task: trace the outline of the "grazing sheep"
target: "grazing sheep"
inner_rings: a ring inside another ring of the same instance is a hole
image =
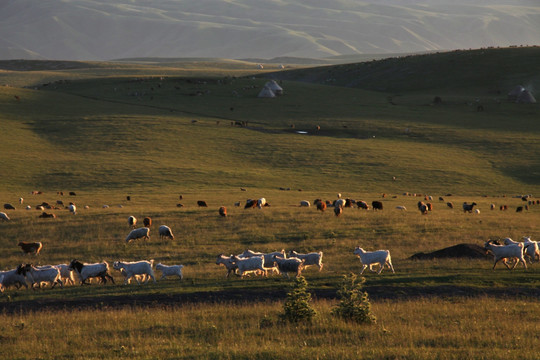
[[[149,227],[147,228],[151,227],[152,223],[152,219],[150,217],[146,217],[143,219],[143,223],[144,227]]]
[[[478,209],[476,209],[474,210],[475,214],[480,214],[480,210]]]
[[[232,261],[232,255],[227,257],[222,254],[221,254],[217,256],[216,263],[218,265],[223,265],[227,269],[227,273],[226,277],[228,278],[231,272],[236,275],[238,276],[237,272],[236,271],[238,268],[237,264]]]
[[[248,258],[240,258],[233,255],[231,258],[232,262],[237,264],[241,279],[246,274],[254,272],[261,272],[265,277],[267,274],[266,270],[264,267],[264,256],[255,256]]]
[[[373,210],[383,210],[383,203],[380,201],[372,201],[372,206]]]
[[[130,227],[135,228],[137,221],[137,219],[133,216],[129,216],[128,219],[128,223]]]
[[[227,216],[227,208],[225,206],[221,206],[218,211],[220,216],[225,217]]]
[[[9,221],[11,220],[7,214],[3,212],[0,212],[0,220],[5,221]]]
[[[369,210],[369,204],[368,206],[367,202],[363,201],[357,201],[357,208],[360,209]]]
[[[39,218],[51,218],[55,219],[56,217],[56,215],[52,213],[43,212],[40,216],[39,214]],[[42,206],[41,208],[43,208]]]
[[[207,203],[205,201],[199,200],[198,202],[197,200],[197,205],[200,207],[207,207]]]
[[[4,204],[4,209],[9,210],[15,210],[15,207],[12,205],[8,203]]]
[[[181,265],[169,265],[169,266],[159,263],[156,266],[156,270],[161,271],[162,275],[160,279],[161,280],[165,279],[168,276],[178,276],[181,280],[183,279],[182,268],[185,266]]]
[[[334,207],[341,207],[341,208],[345,207],[346,203],[346,200],[344,199],[338,199],[334,201],[333,204]]]
[[[139,277],[135,277],[135,275],[146,275],[150,277],[155,283],[156,281],[154,273],[152,269],[153,260],[146,261],[145,259],[141,261],[133,262],[127,262],[115,261],[113,264],[113,268],[117,270],[124,269],[126,275],[124,285],[127,285],[129,281],[134,276],[136,280],[139,285],[140,285]],[[144,283],[148,283],[148,278],[147,278]]]
[[[19,204],[21,204],[21,206],[24,202],[24,198],[20,197],[19,200]]]
[[[34,253],[32,254],[37,255],[38,255],[41,250],[43,246],[41,242],[19,242],[18,245],[20,247],[24,254]]]
[[[263,206],[268,206],[267,202],[265,198],[261,198],[257,200],[257,206],[260,210]]]
[[[464,212],[467,212],[472,213],[474,206],[478,205],[474,202],[470,204],[467,204],[465,201],[463,204],[463,208]]]
[[[167,226],[165,225],[161,225],[158,229],[159,235],[161,240],[162,239],[163,241],[163,238],[169,238],[170,240],[174,240],[174,236],[171,229]]]
[[[519,206],[516,208],[516,212],[522,212],[524,208],[523,206]]]
[[[305,254],[299,253],[293,250],[292,249],[289,253],[289,258],[299,258],[300,260],[304,260],[303,266],[306,268],[313,265],[318,266],[320,272],[322,270],[323,266],[322,259],[323,255],[322,251],[318,252],[314,252]]]
[[[396,209],[400,210],[405,211],[407,210],[405,206],[399,205],[401,206],[396,206]]]
[[[70,191],[69,194],[71,196],[76,196],[76,193],[72,191]]]
[[[491,252],[494,256],[494,264],[492,269],[495,269],[497,263],[501,260],[503,260],[504,265],[509,269],[513,269],[517,266],[518,262],[522,262],[525,269],[527,268],[523,253],[523,244],[519,243],[517,244],[503,245],[499,245],[495,244],[491,239],[485,243],[484,248],[487,252]],[[509,267],[506,261],[508,259],[513,259],[515,258],[518,260],[512,268]]]
[[[136,240],[140,238],[142,238],[145,240],[149,240],[150,238],[149,234],[150,230],[150,228],[146,227],[142,227],[133,230],[129,233],[125,240],[127,244],[128,243],[132,240]]]
[[[356,247],[353,253],[359,257],[361,262],[363,266],[360,274],[362,274],[368,266],[370,271],[375,272],[373,271],[371,265],[379,264],[380,267],[376,274],[381,274],[385,264],[395,273],[391,260],[391,258],[389,250],[366,251],[360,247]]]
[[[334,207],[334,211],[335,215],[339,217],[342,213],[343,211],[342,207]]]
[[[326,210],[327,206],[326,202],[325,202],[320,199],[316,199],[314,202],[315,207],[316,205],[317,210],[321,210],[319,211],[324,212]]]
[[[289,273],[295,273],[296,277],[300,277],[303,267],[304,260],[296,258],[292,258],[286,259],[282,257],[276,255],[272,258],[282,276],[289,278]]]
[[[70,205],[68,207],[69,210],[72,214],[76,215],[76,205],[72,203],[70,203]]]
[[[114,279],[109,273],[109,266],[107,262],[88,264],[82,263],[75,259],[69,263],[69,268],[75,271],[80,279],[81,285],[91,285],[87,280],[97,277],[101,279],[104,284],[106,285],[107,279],[111,280],[114,285]]]
[[[310,207],[311,205],[309,201],[307,200],[303,200],[301,201],[300,202],[300,207]]]
[[[447,208],[448,207],[451,209],[455,208],[454,207],[453,203],[451,202],[447,202],[446,206],[447,204]]]
[[[248,199],[245,204],[244,209],[252,208],[256,207],[257,203],[257,201],[252,199]]]

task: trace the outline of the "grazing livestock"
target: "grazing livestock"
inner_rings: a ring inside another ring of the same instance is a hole
[[[419,211],[424,215],[428,213],[428,208],[426,204],[424,202],[420,201],[417,204]]]
[[[41,266],[37,268],[42,268],[53,267],[58,268],[60,272],[60,276],[63,283],[65,284],[70,283],[68,284],[74,285],[75,283],[74,275],[73,273],[73,269],[70,268],[68,264],[57,264],[59,265],[55,265]]]
[[[377,275],[381,273],[385,265],[386,265],[395,273],[391,260],[391,258],[389,250],[366,251],[360,247],[356,247],[353,253],[359,257],[361,262],[363,266],[360,274],[362,274],[368,266],[370,271],[375,272],[372,268],[372,265],[379,264],[380,268],[377,272]]]
[[[264,256],[255,256],[248,258],[242,258],[232,255],[231,260],[238,266],[238,270],[242,279],[245,274],[256,272],[261,272],[265,277],[267,274],[266,270],[264,267]]]
[[[325,211],[327,207],[326,203],[321,201],[316,204],[317,210],[321,210],[319,211],[323,212]]]
[[[507,245],[501,245],[495,244],[493,240],[490,240],[485,243],[484,248],[487,253],[491,252],[494,256],[494,264],[492,269],[495,269],[497,263],[501,260],[503,260],[504,265],[509,269],[513,269],[517,266],[518,262],[522,262],[525,269],[528,268],[524,259],[523,248],[523,244],[520,243]],[[518,259],[517,260],[512,268],[509,267],[506,261],[509,259]]]
[[[5,221],[9,221],[11,220],[7,214],[3,212],[0,212],[0,220]]]
[[[11,286],[15,286],[18,290],[22,285],[28,290],[28,285],[25,277],[22,273],[23,263],[15,269],[4,271],[0,271],[0,277],[4,277],[0,282],[3,288],[7,288]]]
[[[20,197],[22,198],[19,198],[19,204],[21,204],[21,206],[24,202],[24,198]]]
[[[274,255],[273,260],[282,276],[289,278],[289,273],[295,273],[295,276],[298,277],[300,276],[303,268],[304,260],[296,258],[288,258],[288,259]]]
[[[70,191],[69,194],[71,196],[76,196],[76,193],[72,191]]]
[[[70,205],[68,207],[69,210],[72,214],[76,215],[76,205],[72,203],[70,203]]]
[[[343,211],[342,207],[334,207],[334,211],[335,215],[339,217],[342,213]]]
[[[159,235],[161,240],[162,239],[163,241],[163,238],[169,238],[170,240],[174,240],[174,236],[171,229],[167,226],[165,225],[161,225],[158,229]]]
[[[470,204],[467,204],[465,201],[463,204],[463,208],[464,212],[467,212],[472,213],[474,206],[478,205],[474,202]]]
[[[293,250],[292,249],[289,253],[289,258],[299,258],[300,260],[304,260],[303,266],[306,268],[313,265],[318,266],[320,272],[322,270],[323,266],[322,259],[323,255],[322,251],[318,252],[314,252],[305,254],[299,253]]]
[[[383,210],[383,203],[380,201],[372,201],[372,206],[373,210]]]
[[[257,200],[257,206],[260,210],[263,206],[268,206],[267,203],[266,199],[265,198],[261,198]]]
[[[9,210],[15,210],[15,207],[12,205],[8,203],[4,204],[4,209]]]
[[[55,219],[56,217],[56,215],[52,213],[43,212],[40,216],[39,214],[39,218],[50,218]],[[43,208],[42,206],[41,208]]]
[[[130,227],[135,228],[137,221],[137,219],[133,216],[129,216],[128,219],[128,223]]]
[[[447,204],[447,208],[448,207],[451,209],[455,208],[454,207],[453,203],[451,202],[447,202],[446,206]]]
[[[136,240],[142,238],[145,240],[149,240],[150,238],[149,234],[150,230],[148,227],[142,227],[133,230],[129,233],[125,240],[127,244],[128,243],[132,240]]]
[[[149,227],[147,228],[151,227],[152,223],[152,219],[150,217],[146,217],[143,219],[143,223],[144,227]]]
[[[227,216],[227,208],[225,206],[221,206],[218,211],[220,216],[225,217]]]
[[[19,242],[18,245],[20,247],[24,254],[28,254],[33,253],[34,255],[38,255],[41,250],[43,246],[41,242]]]
[[[156,270],[163,272],[160,280],[164,279],[168,276],[178,276],[181,281],[183,279],[182,268],[185,266],[181,265],[166,265],[159,263],[156,266]]]
[[[199,200],[198,202],[197,200],[197,205],[200,207],[207,207],[207,203],[205,201]]]
[[[51,283],[53,289],[58,283],[63,288],[63,283],[61,277],[60,270],[56,267],[50,267],[36,268],[31,264],[27,264],[19,269],[20,273],[24,276],[29,280],[30,280],[32,289],[34,289],[34,286],[37,282],[39,288],[42,282]]]
[[[516,208],[516,212],[522,212],[524,208],[523,206],[519,206]]]
[[[540,252],[538,242],[531,240],[531,237],[523,236],[523,243],[518,242],[514,241],[510,238],[504,238],[504,245],[516,245],[520,244],[523,246],[524,256],[528,257],[530,262],[531,263],[535,261],[538,256],[540,262]]]
[[[358,201],[356,202],[358,209],[370,210],[369,209],[369,204],[368,206],[367,202],[363,201]]]
[[[119,271],[124,268],[125,274],[125,278],[124,285],[127,285],[132,277],[134,277],[139,285],[140,285],[139,277],[136,277],[136,275],[145,275],[150,276],[145,281],[146,284],[151,277],[155,284],[156,281],[154,273],[152,269],[153,263],[154,260],[145,261],[147,260],[141,260],[143,261],[131,262],[127,262],[115,261],[113,264],[113,268]]]
[[[396,206],[396,209],[400,210],[405,211],[407,210],[405,206],[399,205],[401,206]]]
[[[107,279],[111,280],[114,285],[114,279],[109,273],[109,266],[107,262],[88,264],[82,263],[75,259],[69,263],[69,268],[75,271],[80,279],[81,285],[91,285],[86,280],[93,278],[100,278],[104,284],[107,282]]]
[[[303,200],[301,201],[300,202],[300,207],[310,207],[311,205],[309,201],[307,200]]]
[[[256,207],[257,203],[257,200],[249,199],[248,199],[245,204],[244,209],[252,208]]]
[[[240,258],[248,258],[256,256],[263,256],[264,258],[264,263],[263,265],[267,271],[277,272],[277,270],[274,265],[273,256],[280,256],[285,258],[285,251],[283,248],[281,251],[277,251],[269,253],[254,252],[254,251],[247,249],[242,254],[236,255]]]
[[[227,273],[226,277],[228,278],[231,272],[236,275],[238,275],[236,271],[238,268],[237,264],[232,261],[232,255],[227,257],[222,254],[221,254],[217,256],[216,263],[218,265],[223,265],[227,269]]]

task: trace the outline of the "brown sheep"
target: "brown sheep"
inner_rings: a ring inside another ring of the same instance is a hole
[[[152,223],[152,219],[149,217],[145,217],[143,220],[144,227],[151,227]]]
[[[42,248],[42,243],[40,242],[19,242],[18,245],[24,253],[25,254],[34,253],[32,254],[38,255],[39,253]]]
[[[219,209],[219,213],[222,217],[226,217],[227,215],[227,210],[225,206],[221,206]]]
[[[327,206],[325,202],[320,201],[316,203],[317,210],[321,210],[319,211],[324,212],[326,210]]]

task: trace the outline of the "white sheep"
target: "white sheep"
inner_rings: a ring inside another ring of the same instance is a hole
[[[161,280],[166,278],[168,276],[178,276],[181,280],[183,279],[182,268],[185,266],[181,265],[166,265],[159,263],[156,266],[156,270],[161,271],[162,275]]]
[[[274,254],[273,259],[278,269],[282,276],[289,278],[289,273],[295,273],[296,277],[299,277],[301,274],[302,269],[303,271],[304,260],[296,258],[288,258],[288,259],[275,255]]]
[[[307,200],[303,200],[301,201],[300,202],[300,207],[310,207],[311,205],[309,201]]]
[[[5,271],[1,271],[0,274],[3,278],[0,282],[3,288],[7,288],[13,285],[18,289],[23,286],[28,290],[28,285],[26,281],[26,277],[22,273],[23,263],[15,269]]]
[[[160,239],[167,238],[174,240],[174,236],[172,231],[169,227],[165,225],[161,225],[158,229]]]
[[[76,205],[72,203],[70,203],[70,205],[68,207],[69,210],[72,214],[76,215],[77,211]]]
[[[366,251],[360,247],[356,247],[353,253],[359,257],[361,262],[363,266],[360,275],[364,272],[367,267],[369,267],[370,271],[375,272],[372,269],[372,265],[379,264],[380,267],[376,274],[381,274],[385,264],[395,273],[391,260],[391,258],[389,250]]]
[[[401,205],[397,206],[396,205],[396,209],[400,210],[405,211],[407,210],[405,206]]]
[[[146,227],[142,227],[133,230],[129,233],[125,240],[127,244],[128,243],[132,240],[138,240],[136,239],[142,238],[146,240],[149,240],[150,236],[149,237],[150,228]]]
[[[153,261],[155,260],[148,260],[150,261],[142,260],[144,261],[131,262],[127,262],[115,261],[113,264],[113,268],[119,271],[124,268],[125,272],[125,278],[124,285],[127,285],[132,277],[135,277],[136,281],[140,286],[140,280],[134,275],[148,275],[155,283],[156,281],[154,273],[152,269]],[[148,279],[145,280],[144,283],[147,283]]]
[[[0,212],[0,220],[5,221],[9,221],[11,220],[7,214],[3,212]]]
[[[88,264],[83,263],[77,260],[72,260],[69,266],[69,268],[75,271],[80,279],[81,285],[89,285],[88,280],[95,277],[99,277],[106,284],[107,279],[111,280],[114,285],[114,280],[112,276],[108,273],[109,269],[109,266],[107,262]]]
[[[261,198],[257,200],[257,206],[260,210],[263,206],[267,206],[267,202],[265,198]]]
[[[238,270],[238,267],[236,263],[232,261],[232,255],[228,256],[223,256],[225,255],[221,254],[217,256],[216,263],[218,265],[223,265],[227,269],[227,273],[226,277],[228,278],[231,272],[236,275],[238,275],[236,271]]]
[[[233,263],[236,263],[241,277],[249,273],[255,272],[253,273],[261,272],[265,277],[267,274],[266,270],[264,267],[264,256],[255,256],[248,258],[240,258],[236,256],[232,256],[231,259]]]
[[[498,245],[493,243],[491,239],[485,243],[484,247],[487,252],[491,252],[494,256],[494,262],[493,269],[495,269],[496,264],[502,259],[504,264],[508,269],[513,269],[517,266],[518,262],[522,262],[526,270],[527,266],[523,254],[523,244],[520,243],[507,245]],[[508,259],[517,259],[512,268],[509,267],[506,261]]]
[[[279,271],[274,264],[273,256],[276,255],[285,258],[285,250],[277,251],[269,253],[254,252],[254,251],[247,249],[243,253],[238,255],[239,258],[248,258],[256,256],[264,256],[264,263],[263,265],[268,273],[269,270],[273,273],[279,273]]]
[[[322,270],[323,266],[322,260],[323,254],[323,252],[314,252],[306,254],[297,253],[296,251],[292,250],[289,253],[289,257],[293,257],[298,258],[301,260],[304,260],[304,265],[303,263],[304,268],[314,265],[318,266],[320,272]]]

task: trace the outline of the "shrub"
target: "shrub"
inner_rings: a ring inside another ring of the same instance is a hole
[[[366,292],[361,291],[362,285],[366,279],[362,277],[358,283],[357,280],[357,275],[351,273],[348,275],[344,275],[341,286],[337,293],[340,298],[339,304],[332,310],[332,314],[341,318],[359,323],[376,323],[376,318],[371,311],[371,305]]]
[[[311,295],[307,290],[308,283],[303,276],[301,276],[296,278],[293,287],[287,296],[284,306],[284,313],[280,315],[280,319],[292,322],[298,322],[300,321],[311,322],[313,317],[316,315],[316,311],[311,306]]]

